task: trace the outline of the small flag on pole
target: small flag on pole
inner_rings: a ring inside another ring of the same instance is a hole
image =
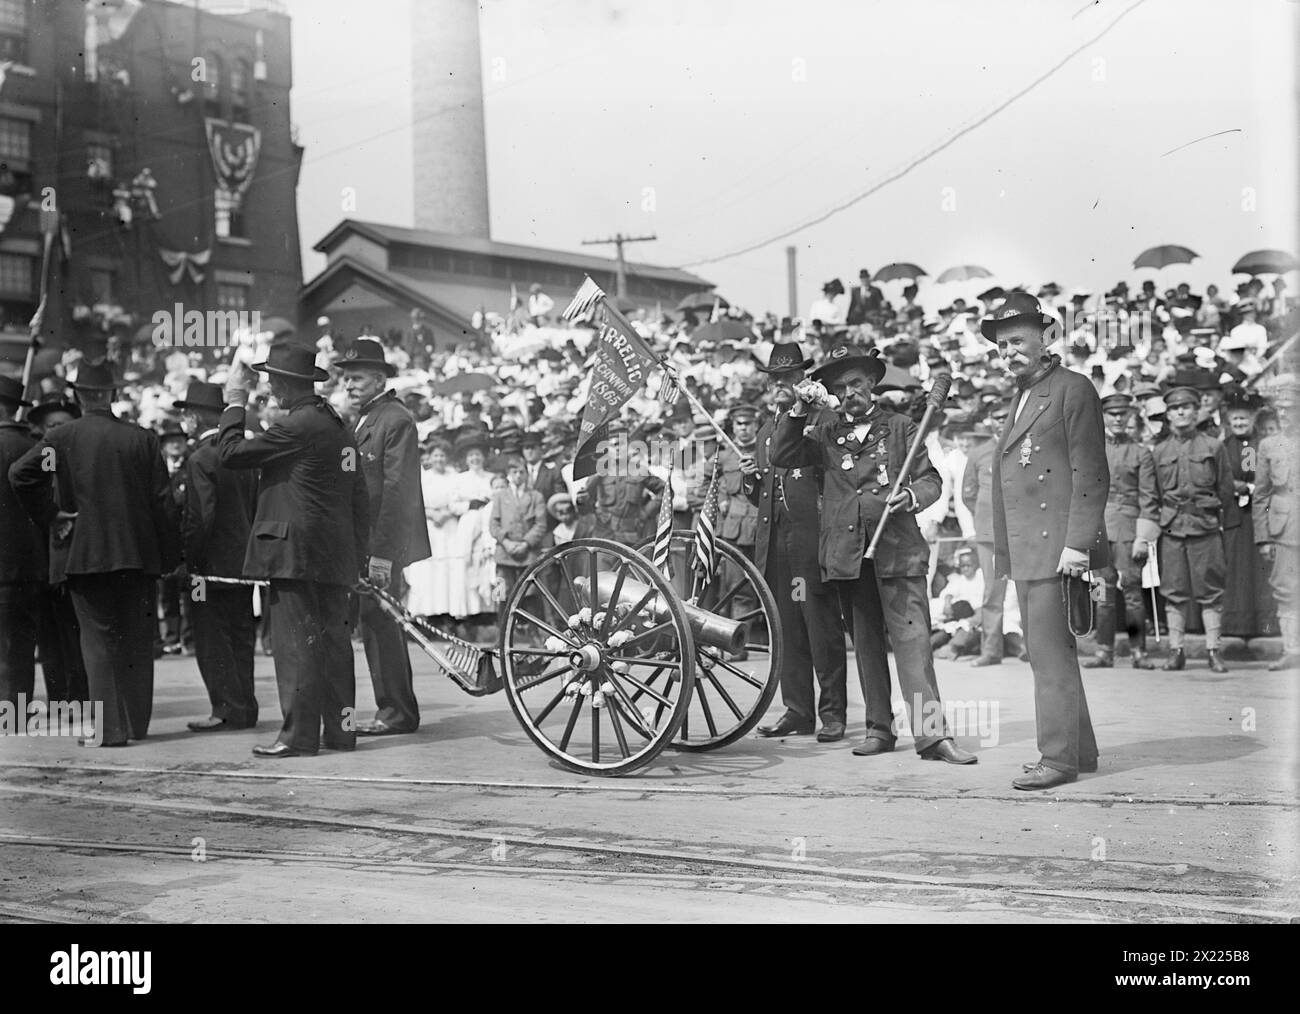
[[[680,398],[681,392],[674,379],[673,374],[665,368],[662,373],[658,397],[659,403],[666,409],[671,408]]]
[[[672,573],[670,547],[673,522],[673,490],[670,476],[665,485],[657,523],[655,539],[652,556],[652,562],[668,581],[672,581]]]
[[[594,310],[597,303],[606,295],[588,275],[573,300],[561,315],[567,320],[576,320],[588,317]]]
[[[699,588],[705,588],[712,582],[716,566],[716,548],[715,529],[716,519],[719,511],[718,490],[718,458],[715,456],[710,484],[696,524],[694,550],[692,566],[699,577]]]

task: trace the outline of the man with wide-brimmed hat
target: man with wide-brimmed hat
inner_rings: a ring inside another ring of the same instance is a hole
[[[1161,590],[1165,600],[1171,653],[1163,668],[1176,671],[1185,667],[1184,637],[1191,600],[1200,604],[1209,670],[1220,674],[1228,671],[1219,652],[1226,570],[1222,529],[1226,518],[1235,510],[1232,471],[1221,441],[1201,431],[1197,425],[1201,402],[1199,390],[1187,387],[1173,389],[1164,396],[1171,434],[1153,448],[1158,506]]]
[[[1136,669],[1155,669],[1146,651],[1146,611],[1141,577],[1144,563],[1158,541],[1160,525],[1154,461],[1149,450],[1130,438],[1127,431],[1130,417],[1136,410],[1135,398],[1118,392],[1101,399],[1106,431],[1106,452],[1110,481],[1104,520],[1110,547],[1111,562],[1100,571],[1106,595],[1096,606],[1096,628],[1097,656],[1082,663],[1082,668],[1111,668],[1114,664],[1114,647],[1119,610],[1122,606],[1131,652],[1130,665]]]
[[[834,588],[822,580],[818,553],[820,480],[818,467],[781,468],[770,461],[774,427],[795,404],[794,385],[802,381],[812,364],[795,341],[775,343],[766,364],[759,363],[758,369],[769,378],[776,418],[762,427],[757,436],[754,468],[746,476],[745,493],[757,507],[755,562],[776,599],[783,641],[783,661],[779,676],[784,712],[776,722],[758,728],[759,736],[780,737],[812,734],[820,717],[822,742],[843,739],[847,718],[846,657],[838,596]],[[814,698],[814,676],[819,693]]]
[[[216,440],[224,404],[222,388],[215,383],[191,382],[183,399],[175,403],[196,443],[186,462],[182,538],[189,579],[185,589],[191,604],[195,659],[210,700],[210,716],[187,723],[190,731],[203,732],[252,728],[258,721],[258,706],[254,691],[254,664],[256,629],[251,586],[232,583],[244,578],[244,561],[258,496],[257,474],[253,470],[228,468],[221,463]]]
[[[73,387],[84,416],[50,431],[9,469],[10,482],[33,520],[69,546],[66,559],[67,584],[81,628],[81,643],[91,699],[102,703],[94,736],[84,739],[86,745],[120,746],[147,736],[152,710],[156,618],[155,579],[179,565],[178,512],[155,433],[115,418],[111,410],[114,392],[119,386],[109,364],[82,362]]]
[[[415,418],[386,384],[396,373],[396,368],[386,360],[382,344],[371,337],[358,337],[337,365],[351,410],[357,414],[354,435],[369,496],[370,535],[367,580],[401,602],[407,590],[404,568],[431,555],[422,489],[419,444]],[[356,723],[360,735],[386,735],[416,732],[420,721],[405,633],[372,596],[359,596],[359,620],[377,708],[374,720]]]
[[[906,416],[882,411],[872,400],[872,391],[885,372],[883,360],[841,344],[811,376],[839,398],[839,409],[826,412],[806,430],[809,403],[801,397],[776,427],[771,453],[773,463],[786,468],[821,467],[824,479],[819,558],[822,580],[837,582],[843,614],[851,616],[853,641],[867,713],[867,737],[853,752],[866,756],[892,751],[896,740],[885,639],[888,632],[918,754],[924,759],[957,764],[976,763],[976,756],[954,746],[943,714],[931,652],[929,604],[926,582],[930,551],[914,514],[936,501],[942,482],[923,447],[918,447],[909,480],[895,495],[892,489],[916,436],[916,425]],[[894,513],[886,524],[874,559],[865,559],[866,549],[884,515],[886,503]]]
[[[245,406],[254,379],[248,367],[237,365],[227,381],[217,440],[221,464],[232,468],[261,469],[258,501],[244,562],[245,575],[270,581],[269,612],[275,639],[274,654],[283,725],[274,745],[254,747],[256,757],[279,758],[316,754],[322,744],[329,749],[349,750],[355,747],[355,674],[352,649],[349,595],[368,560],[369,498],[356,443],[342,420],[313,387],[329,378],[315,363],[315,349],[290,341],[272,345],[266,359],[251,368],[268,374],[271,391],[283,414],[262,434],[245,438]]]
[[[22,382],[6,376],[0,376],[0,701],[17,707],[19,693],[30,699],[34,689],[36,647],[40,605],[47,579],[44,535],[29,516],[7,481],[9,468],[36,444],[25,424],[17,420],[17,411],[32,404],[24,399]],[[25,713],[19,717],[25,728],[27,717]]]
[[[995,345],[1016,387],[1012,410],[995,450],[992,487],[996,574],[1015,581],[1024,635],[1033,672],[1039,761],[1028,765],[1013,787],[1026,790],[1048,789],[1077,779],[1078,772],[1096,770],[1097,748],[1080,673],[1076,642],[1062,591],[1089,570],[1099,570],[1109,563],[1109,546],[1105,537],[1104,510],[1109,481],[1100,398],[1089,379],[1066,369],[1047,349],[1061,334],[1060,322],[1027,293],[1016,291],[981,324],[981,334]]]
[[[1252,511],[1255,541],[1263,558],[1271,563],[1270,582],[1276,602],[1283,643],[1283,655],[1268,665],[1272,671],[1300,668],[1300,496],[1300,442],[1296,435],[1297,408],[1300,404],[1300,382],[1294,374],[1284,374],[1273,381],[1270,390],[1279,425],[1279,432],[1262,439],[1257,456]]]

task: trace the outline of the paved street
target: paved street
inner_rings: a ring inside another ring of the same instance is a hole
[[[1297,673],[1269,673],[1261,662],[1234,661],[1227,676],[1212,676],[1198,660],[1184,673],[1101,671],[1085,676],[1102,755],[1100,772],[1049,794],[1022,794],[1009,786],[1021,763],[1036,758],[1030,670],[1025,662],[974,671],[964,662],[938,663],[944,698],[973,719],[959,745],[979,752],[980,764],[962,768],[921,761],[903,741],[893,755],[862,759],[849,752],[861,729],[861,698],[850,690],[850,739],[834,745],[750,738],[713,754],[664,753],[651,767],[621,780],[580,777],[550,764],[518,727],[504,694],[476,701],[433,675],[426,656],[413,652],[425,724],[417,735],[364,741],[356,752],[280,761],[256,761],[249,749],[272,739],[278,724],[271,659],[258,658],[258,693],[265,717],[259,730],[195,736],[184,725],[208,710],[193,658],[160,660],[151,739],[123,750],[84,751],[72,739],[0,738],[0,836],[7,858],[0,876],[0,920],[107,921],[435,920],[912,921],[1286,921],[1300,917],[1297,877]],[[358,655],[360,713],[368,718],[371,696],[363,656]]]

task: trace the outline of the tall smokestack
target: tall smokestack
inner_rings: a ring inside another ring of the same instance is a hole
[[[415,227],[489,239],[489,213],[483,97],[482,90],[478,0],[416,0],[412,1],[414,208]]]

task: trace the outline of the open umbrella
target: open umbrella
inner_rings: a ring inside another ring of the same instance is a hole
[[[1231,272],[1250,275],[1269,274],[1278,274],[1300,269],[1300,264],[1294,256],[1282,250],[1257,250],[1246,254],[1235,263]]]
[[[431,385],[432,392],[437,395],[450,395],[489,389],[497,383],[496,378],[488,374],[469,372],[465,372],[445,379]]]
[[[1186,247],[1175,245],[1161,245],[1144,251],[1133,261],[1133,268],[1153,268],[1158,270],[1172,264],[1188,264],[1200,255]]]
[[[943,283],[993,277],[993,273],[978,265],[960,265],[945,270],[937,279],[938,283]]]
[[[928,274],[917,265],[905,262],[887,264],[876,272],[872,279],[873,282],[881,282],[902,279],[914,280]]]
[[[718,294],[710,292],[699,292],[688,295],[677,304],[677,311],[688,310],[711,309],[716,304],[725,310],[730,306],[729,302]]]
[[[752,330],[749,326],[738,320],[731,318],[725,318],[715,323],[708,323],[696,329],[692,334],[692,341],[707,341],[740,340],[753,339]]]

